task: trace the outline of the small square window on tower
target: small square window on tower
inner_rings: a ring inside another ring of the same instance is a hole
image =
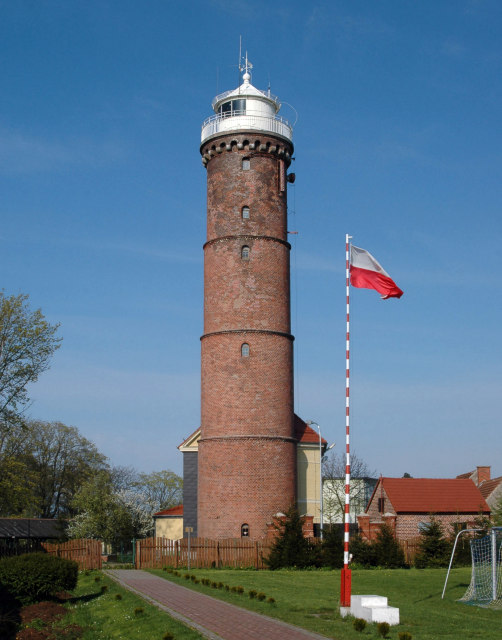
[[[250,215],[250,212],[249,207],[245,206],[242,209],[242,219],[249,219]]]
[[[241,256],[242,260],[249,260],[250,254],[250,250],[249,246],[243,246],[241,250]]]
[[[241,356],[244,357],[249,357],[250,351],[249,344],[245,343],[244,342],[241,346]]]
[[[250,170],[250,159],[248,158],[243,158],[242,163],[242,170]]]

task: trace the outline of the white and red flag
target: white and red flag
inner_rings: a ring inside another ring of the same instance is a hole
[[[400,298],[404,293],[396,284],[375,258],[367,251],[351,244],[350,259],[350,282],[354,287],[363,288],[374,289],[380,293],[383,299],[387,299],[391,297]]]

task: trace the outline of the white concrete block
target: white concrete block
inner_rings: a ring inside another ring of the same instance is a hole
[[[361,618],[371,623],[386,622],[392,626],[399,624],[399,608],[388,606],[388,598],[376,595],[353,595],[351,598],[351,607],[340,607],[340,614],[344,617],[348,615],[352,615],[356,618]]]

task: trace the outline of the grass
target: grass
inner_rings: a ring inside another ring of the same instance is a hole
[[[155,574],[187,587],[251,610],[271,616],[338,640],[352,640],[377,637],[376,625],[369,624],[363,632],[358,632],[353,628],[352,619],[342,619],[338,612],[340,572],[320,570],[308,571],[282,570],[274,571],[226,570],[207,570],[198,569],[190,571],[200,580],[205,578],[232,586],[241,586],[245,589],[242,595],[223,589],[216,589],[184,579],[184,570],[180,578],[159,570],[150,570]],[[391,629],[388,637],[397,640],[399,632],[409,632],[414,640],[454,640],[501,639],[502,611],[482,609],[456,602],[464,593],[470,580],[470,568],[459,568],[452,571],[444,601],[441,597],[446,571],[441,569],[411,570],[352,570],[352,594],[375,594],[387,596],[391,606],[399,607],[401,624]],[[247,595],[251,589],[266,594],[266,600],[260,601]],[[272,596],[276,602],[271,604],[266,601]]]
[[[77,588],[68,605],[68,614],[64,619],[64,625],[76,624],[84,629],[83,640],[131,640],[135,639],[148,640],[161,640],[166,633],[170,632],[176,640],[198,640],[202,638],[200,634],[172,618],[166,613],[125,589],[98,571],[80,574]],[[94,582],[97,576],[101,577],[100,582]],[[106,586],[107,590],[102,593],[102,586]]]

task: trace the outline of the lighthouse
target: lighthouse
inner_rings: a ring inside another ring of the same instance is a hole
[[[287,235],[287,184],[294,178],[286,174],[293,155],[292,126],[278,114],[281,106],[277,97],[252,85],[247,55],[240,86],[215,97],[212,103],[214,113],[203,122],[200,149],[207,176],[207,235],[204,247],[204,327],[201,339],[201,426],[198,447],[198,486],[197,527],[199,536],[209,538],[262,537],[274,515],[296,502],[297,479],[296,474],[297,447],[293,400],[293,340],[290,317],[290,246]]]

